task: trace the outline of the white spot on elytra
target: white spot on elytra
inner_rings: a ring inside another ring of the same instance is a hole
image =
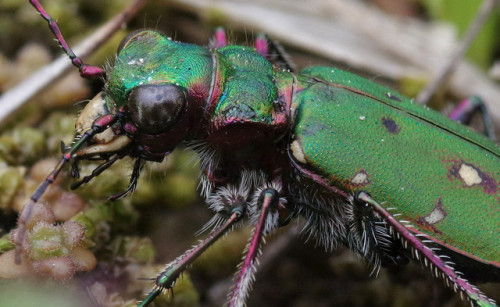
[[[460,167],[459,172],[458,170],[459,175],[465,183],[466,185],[470,186],[481,183],[482,181],[481,177],[480,177],[478,172],[475,168],[470,165],[463,163]]]
[[[424,218],[424,219],[427,223],[432,225],[437,223],[444,219],[445,215],[446,217],[445,213],[441,207],[435,207],[431,212],[430,214],[425,217]]]
[[[351,179],[351,183],[358,185],[363,184],[369,183],[368,182],[368,175],[364,172],[357,172],[354,177]]]
[[[304,153],[298,141],[299,140],[294,140],[291,145],[291,148],[290,146],[293,155],[296,160],[304,164],[308,163],[307,162],[305,158]]]
[[[362,115],[360,116],[359,117],[360,120],[365,120],[366,118],[366,117]]]

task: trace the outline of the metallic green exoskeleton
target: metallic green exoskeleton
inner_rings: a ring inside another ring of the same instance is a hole
[[[130,190],[134,189],[143,161],[160,161],[180,143],[185,143],[197,152],[201,160],[202,193],[215,213],[214,222],[216,228],[205,240],[167,266],[156,279],[156,287],[140,305],[148,305],[162,290],[171,288],[182,271],[209,246],[242,218],[256,226],[229,300],[230,307],[243,305],[249,290],[263,235],[299,216],[306,219],[305,230],[329,250],[343,243],[376,264],[403,263],[407,257],[417,258],[475,305],[492,306],[496,304],[465,280],[500,280],[500,146],[433,111],[419,106],[400,94],[350,73],[327,67],[311,67],[296,73],[276,68],[269,60],[267,45],[258,40],[256,48],[227,45],[220,31],[211,48],[176,42],[153,30],[144,30],[130,35],[121,44],[114,64],[108,73],[104,90],[89,103],[78,119],[74,146],[64,155],[62,161],[32,198],[35,203],[66,161],[98,158],[110,161],[126,156],[136,159]],[[97,174],[113,163],[105,162]]]

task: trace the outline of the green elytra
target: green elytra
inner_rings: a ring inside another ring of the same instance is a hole
[[[423,108],[401,95],[355,75],[340,70],[324,67],[306,68],[302,73],[312,75],[326,82],[314,85],[299,98],[295,131],[296,139],[300,144],[307,166],[340,188],[351,191],[367,191],[378,201],[402,214],[401,219],[410,221],[415,231],[429,234],[432,239],[450,248],[459,250],[480,261],[498,266],[500,262],[500,224],[500,147],[486,138],[430,109]]]

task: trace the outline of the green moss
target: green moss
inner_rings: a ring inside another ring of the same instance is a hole
[[[173,306],[184,307],[200,306],[200,299],[199,295],[192,282],[188,274],[185,272],[176,284],[175,289],[175,293],[170,301]],[[161,307],[161,298],[157,304]]]
[[[54,257],[66,256],[68,251],[63,245],[63,239],[61,234],[61,230],[57,227],[49,224],[43,225],[39,225],[35,226],[33,230],[28,235],[31,247],[30,253],[30,257],[34,260],[41,260],[49,258]]]
[[[1,254],[7,251],[14,249],[15,245],[11,242],[10,238],[10,234],[6,234],[1,237],[0,238],[0,254]]]
[[[12,200],[22,185],[24,181],[24,176],[26,172],[26,167],[9,167],[5,162],[0,162],[0,209],[9,209],[12,204]]]
[[[45,138],[42,132],[36,129],[29,127],[20,127],[16,129],[8,131],[0,136],[0,159],[7,161],[8,163],[17,165],[27,163],[31,163],[41,158],[40,155],[45,149]]]
[[[198,181],[199,167],[192,161],[197,161],[194,155],[191,151],[176,150],[173,154],[169,155],[161,164],[151,162],[141,176],[139,181],[137,190],[133,193],[132,198],[134,205],[161,205],[169,208],[178,209],[182,208],[189,204],[193,203],[198,197],[197,187]]]
[[[49,152],[55,154],[61,154],[60,144],[62,140],[68,143],[72,138],[74,134],[75,128],[75,117],[73,114],[69,114],[61,112],[55,112],[51,113],[41,126],[41,129],[45,132],[46,136],[45,142],[47,146]]]
[[[95,204],[90,208],[84,211],[86,217],[92,222],[96,225],[101,222],[109,222],[113,220],[113,213],[112,206],[106,203],[98,203],[100,204]]]
[[[96,231],[95,227],[95,223],[83,212],[78,213],[78,214],[71,218],[71,220],[77,222],[83,226],[85,230],[85,237],[84,241],[88,243],[94,239],[94,236]],[[90,240],[88,241],[85,240]]]
[[[118,237],[115,244],[118,244],[118,255],[121,256],[131,258],[138,262],[143,263],[151,263],[154,259],[155,251],[151,241],[149,238],[133,236]]]

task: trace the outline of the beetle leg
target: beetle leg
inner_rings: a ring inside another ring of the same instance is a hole
[[[455,108],[449,116],[450,119],[460,122],[467,125],[471,122],[473,115],[479,112],[482,116],[482,120],[484,127],[484,134],[492,140],[495,141],[496,139],[492,122],[486,106],[481,98],[477,96],[471,96],[461,101],[459,105]]]
[[[448,286],[455,291],[460,293],[460,296],[470,302],[472,306],[496,306],[496,303],[485,295],[476,287],[470,284],[466,279],[461,276],[453,269],[452,264],[445,261],[437,254],[435,249],[431,249],[425,245],[425,241],[418,238],[408,227],[410,227],[397,220],[380,204],[376,201],[366,192],[360,191],[355,196],[353,201],[363,203],[371,206],[373,210],[385,220],[388,225],[390,232],[395,234],[396,237],[401,240],[405,248],[410,245],[413,257],[422,261],[430,269],[434,276],[442,278]]]
[[[280,68],[291,72],[295,72],[297,71],[295,63],[291,59],[289,55],[284,49],[281,44],[274,40],[270,39],[267,35],[263,34],[258,34],[255,40],[255,47],[257,52],[261,55]]]
[[[258,219],[251,238],[245,249],[246,256],[240,266],[240,270],[236,278],[236,282],[231,291],[228,297],[228,306],[233,307],[240,306],[244,306],[247,297],[251,287],[251,284],[254,279],[254,275],[257,269],[258,259],[261,253],[261,247],[265,240],[265,235],[274,229],[278,227],[278,210],[282,201],[279,196],[279,192],[275,188],[269,187],[261,190],[256,203],[255,210],[260,210],[260,214],[255,214],[249,213],[251,217]],[[251,207],[249,211],[253,208]]]
[[[255,47],[257,52],[261,55],[269,59],[269,48],[270,42],[266,34],[259,33],[256,38],[255,41]]]
[[[403,253],[403,248],[402,243],[391,235],[388,229],[387,224],[380,216],[373,212],[372,207],[365,202],[355,201],[353,203],[352,222],[349,227],[352,231],[349,231],[347,240],[349,247],[370,261],[374,265],[372,273],[378,274],[380,266],[402,265],[406,264],[410,261]]]
[[[159,273],[155,280],[155,286],[138,306],[148,306],[163,290],[172,288],[180,275],[190,265],[209,247],[230,230],[239,221],[247,214],[247,207],[251,189],[257,181],[255,172],[242,171],[240,181],[237,186],[229,185],[218,188],[214,193],[206,198],[210,208],[214,210],[217,214],[202,228],[202,232],[215,225],[215,229],[210,233],[208,237],[166,266],[164,270]]]
[[[147,306],[154,301],[154,299],[166,289],[172,289],[172,288],[182,272],[184,272],[188,266],[192,264],[207,248],[211,246],[238,222],[244,215],[246,204],[244,203],[237,203],[239,204],[234,204],[231,216],[229,218],[225,223],[225,224],[210,233],[208,237],[166,266],[155,279],[155,286],[149,293],[143,301],[138,304],[138,306]]]
[[[100,165],[95,168],[90,175],[86,176],[80,180],[72,184],[71,185],[70,187],[72,190],[76,189],[82,185],[82,184],[87,183],[95,177],[99,175],[105,170],[109,168],[112,165],[119,159],[123,158],[123,156],[116,156],[111,159],[106,161]],[[72,173],[79,173],[78,168],[77,161],[73,161],[72,165],[71,163],[72,169]]]
[[[214,32],[212,39],[210,39],[209,44],[209,48],[213,49],[217,49],[222,47],[227,46],[227,39],[226,34],[224,28],[220,27],[217,27]]]
[[[135,162],[129,184],[126,190],[122,192],[115,194],[110,197],[110,200],[116,200],[132,192],[136,189],[140,173],[144,166],[145,165],[142,159],[138,158],[137,158]]]

